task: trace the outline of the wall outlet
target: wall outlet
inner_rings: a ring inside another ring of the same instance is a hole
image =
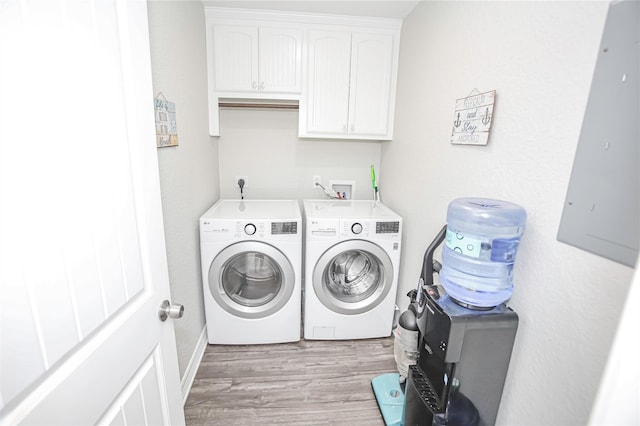
[[[248,177],[246,176],[235,176],[234,185],[234,187],[238,189],[238,191],[240,190],[238,181],[241,179],[245,180],[244,181],[244,188],[245,190],[248,186]]]
[[[312,188],[319,188],[318,184],[321,184],[321,176],[315,175],[312,178],[313,183]]]

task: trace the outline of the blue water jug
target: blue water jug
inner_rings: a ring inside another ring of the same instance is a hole
[[[453,299],[466,306],[478,308],[491,308],[510,299],[513,289],[513,267],[519,243],[525,227],[526,211],[520,205],[500,200],[477,198],[460,198],[450,202],[447,213],[447,227],[445,243],[442,250],[442,267],[439,274],[441,283],[447,292]]]

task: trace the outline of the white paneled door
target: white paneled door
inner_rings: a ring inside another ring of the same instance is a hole
[[[0,0],[0,424],[84,424],[184,424],[172,320],[160,321],[158,313],[162,301],[170,300],[157,164],[146,1],[105,0]]]

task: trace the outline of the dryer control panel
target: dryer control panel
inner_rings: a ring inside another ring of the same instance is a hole
[[[277,221],[271,222],[271,235],[279,235],[298,234],[298,223],[294,221]]]
[[[301,221],[291,220],[293,221],[285,220],[281,221],[275,220],[221,220],[201,219],[200,226],[200,238],[202,242],[226,241],[231,240],[259,240],[296,241],[301,240],[302,237],[300,233],[301,225]]]

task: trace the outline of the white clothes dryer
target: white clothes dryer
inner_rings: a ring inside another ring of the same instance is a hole
[[[353,200],[303,200],[303,210],[305,229],[304,339],[354,339],[384,337],[391,334],[394,316],[401,248],[402,222],[401,217],[379,201]]]
[[[219,200],[200,219],[201,256],[205,310],[209,344],[259,344],[300,341],[301,312],[302,250],[302,218],[298,200]]]

